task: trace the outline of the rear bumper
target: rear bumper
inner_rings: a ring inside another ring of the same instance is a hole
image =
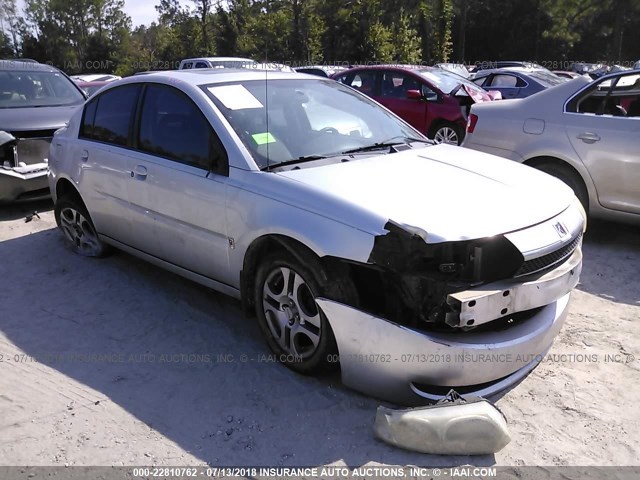
[[[571,291],[577,283],[581,268],[581,252],[579,247],[570,260],[557,269],[536,279],[510,286],[514,301],[521,309],[509,310],[514,313],[538,306],[542,307],[531,316],[501,329],[445,332],[425,332],[406,327],[327,299],[317,299],[329,322],[337,342],[343,383],[349,387],[375,397],[403,405],[419,405],[439,399],[451,388],[457,388],[462,393],[486,396],[494,395],[519,381],[538,365],[552,345],[566,319]],[[487,305],[502,302],[503,296],[488,285],[485,291]],[[475,290],[474,294],[479,308],[483,297]]]

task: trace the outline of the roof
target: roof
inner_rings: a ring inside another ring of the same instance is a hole
[[[394,64],[381,64],[369,65],[364,64],[360,65],[353,65],[351,69],[385,69],[413,71],[420,70],[443,70],[430,66],[426,65]]]
[[[548,73],[548,70],[542,67],[538,68],[516,67],[503,67],[505,68],[486,69],[481,71],[477,73],[474,79],[480,78],[494,73],[513,73],[526,75],[532,73],[543,71]]]
[[[249,58],[235,57],[195,57],[191,58],[183,59],[182,62],[203,60],[206,61],[228,61],[249,62],[255,62],[255,60]]]
[[[245,69],[225,69],[192,69],[149,72],[142,75],[132,76],[117,82],[109,82],[112,83],[119,83],[136,80],[139,81],[148,81],[149,78],[160,79],[167,81],[174,80],[178,80],[193,85],[197,86],[215,83],[221,83],[239,81],[262,80],[273,80],[297,78],[309,80],[309,76],[300,73],[277,71]],[[317,80],[322,80],[319,76]]]

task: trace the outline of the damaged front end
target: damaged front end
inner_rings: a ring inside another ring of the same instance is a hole
[[[317,300],[331,324],[338,345],[343,382],[352,388],[383,399],[409,405],[415,405],[439,399],[452,387],[461,393],[489,395],[498,392],[521,379],[536,366],[553,342],[566,317],[569,296],[578,281],[582,265],[581,242],[585,219],[578,207],[573,205],[557,217],[518,232],[481,239],[451,242],[429,243],[427,232],[390,222],[385,227],[388,233],[376,237],[368,263],[353,265],[351,272],[360,294],[358,306],[345,305],[328,299]]]
[[[48,168],[48,152],[53,132],[48,131],[38,132],[28,132],[24,134],[17,132],[0,131],[0,202],[9,202],[45,198],[49,196],[49,191],[47,182]]]

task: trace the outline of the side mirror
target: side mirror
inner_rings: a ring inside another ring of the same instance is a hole
[[[418,90],[407,90],[406,93],[406,98],[409,99],[415,100],[419,100],[423,99],[422,93]]]

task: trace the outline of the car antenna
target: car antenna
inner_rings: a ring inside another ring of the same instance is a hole
[[[268,140],[270,130],[269,129],[269,119],[268,110],[269,106],[268,87],[268,58],[269,38],[268,34],[265,43],[265,84],[265,115],[267,135]],[[269,141],[266,141],[267,172],[269,170],[270,159],[269,152]],[[269,6],[270,2],[267,0],[266,3],[266,10],[267,20],[269,20]]]

